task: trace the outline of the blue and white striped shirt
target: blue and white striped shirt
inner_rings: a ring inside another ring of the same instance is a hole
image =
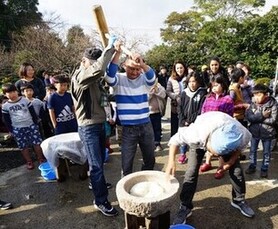
[[[114,90],[115,99],[117,104],[117,111],[119,119],[122,125],[137,125],[146,123],[150,122],[149,113],[148,95],[150,88],[154,85],[155,81],[155,73],[151,68],[145,73],[140,74],[138,78],[134,79],[129,79],[126,75],[126,73],[117,73],[118,66],[114,63],[110,63],[107,74],[105,78],[109,86],[113,86]]]

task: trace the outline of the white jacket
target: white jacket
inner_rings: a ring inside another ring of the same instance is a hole
[[[206,144],[209,137],[216,129],[230,123],[236,124],[238,131],[242,132],[243,135],[241,143],[237,150],[243,150],[251,139],[251,133],[239,122],[235,119],[225,113],[217,111],[212,111],[208,112],[202,114],[198,116],[194,123],[191,124],[187,127],[183,127],[179,128],[177,133],[173,136],[171,138],[168,144],[169,145],[197,144],[201,148],[206,148]]]

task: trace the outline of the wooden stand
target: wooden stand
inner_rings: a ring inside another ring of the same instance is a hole
[[[63,182],[65,181],[67,176],[72,177],[72,173],[71,173],[68,159],[59,158],[59,165],[55,172],[56,173],[57,181],[59,182]],[[75,165],[79,168],[77,168],[78,175],[80,180],[84,180],[88,177],[87,172],[89,168],[88,167],[88,162],[87,162],[83,165]]]
[[[125,229],[169,229],[170,225],[170,211],[167,211],[167,212],[156,217],[145,218],[143,217],[138,217],[134,215],[129,214],[125,212],[125,222],[126,226]]]

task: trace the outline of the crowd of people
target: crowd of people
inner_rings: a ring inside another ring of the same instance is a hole
[[[121,48],[122,42],[112,35],[108,45],[103,51],[96,48],[89,48],[85,50],[78,69],[70,77],[62,73],[49,74],[45,72],[44,81],[35,76],[34,67],[29,63],[23,63],[19,71],[20,80],[2,85],[1,114],[7,130],[15,140],[25,159],[28,171],[35,168],[29,150],[31,145],[35,153],[39,164],[46,162],[40,145],[43,140],[55,135],[77,131],[87,153],[90,176],[90,184],[94,198],[93,206],[107,216],[115,216],[119,213],[108,201],[108,189],[110,184],[106,182],[103,166],[106,159],[106,148],[111,152],[110,144],[111,126],[116,129],[122,158],[121,175],[125,176],[133,172],[133,165],[138,144],[142,155],[142,170],[153,170],[155,165],[155,153],[164,149],[161,144],[162,128],[167,103],[169,99],[171,113],[170,117],[171,131],[169,142],[169,159],[165,173],[174,175],[176,168],[176,154],[179,154],[177,162],[183,164],[187,162],[185,176],[180,196],[181,204],[173,224],[186,223],[186,218],[191,215],[193,207],[192,200],[197,187],[198,175],[212,169],[211,161],[213,157],[218,157],[219,165],[214,175],[215,179],[221,179],[227,170],[230,176],[232,187],[232,206],[240,210],[244,216],[253,217],[255,213],[245,201],[245,182],[240,160],[244,159],[243,150],[250,143],[249,166],[245,174],[256,173],[258,144],[262,140],[263,150],[263,159],[260,170],[260,178],[267,178],[271,155],[271,144],[277,133],[277,101],[272,97],[269,88],[262,84],[255,84],[250,75],[252,69],[245,63],[239,60],[235,65],[229,65],[226,70],[218,57],[212,57],[208,65],[203,65],[200,72],[195,66],[187,66],[184,61],[176,60],[170,71],[162,64],[157,72],[144,61],[142,56],[136,53],[126,57],[124,63],[119,63],[123,54]],[[0,209],[7,209],[13,206],[9,203],[0,200]]]

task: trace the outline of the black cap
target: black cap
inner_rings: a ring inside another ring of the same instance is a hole
[[[258,84],[254,86],[252,90],[253,95],[254,94],[257,93],[261,93],[265,94],[269,92],[271,92],[271,91],[266,85],[262,84]]]
[[[96,60],[101,56],[102,52],[103,51],[97,48],[87,48],[86,50],[85,48],[84,54],[83,56],[91,60]]]

